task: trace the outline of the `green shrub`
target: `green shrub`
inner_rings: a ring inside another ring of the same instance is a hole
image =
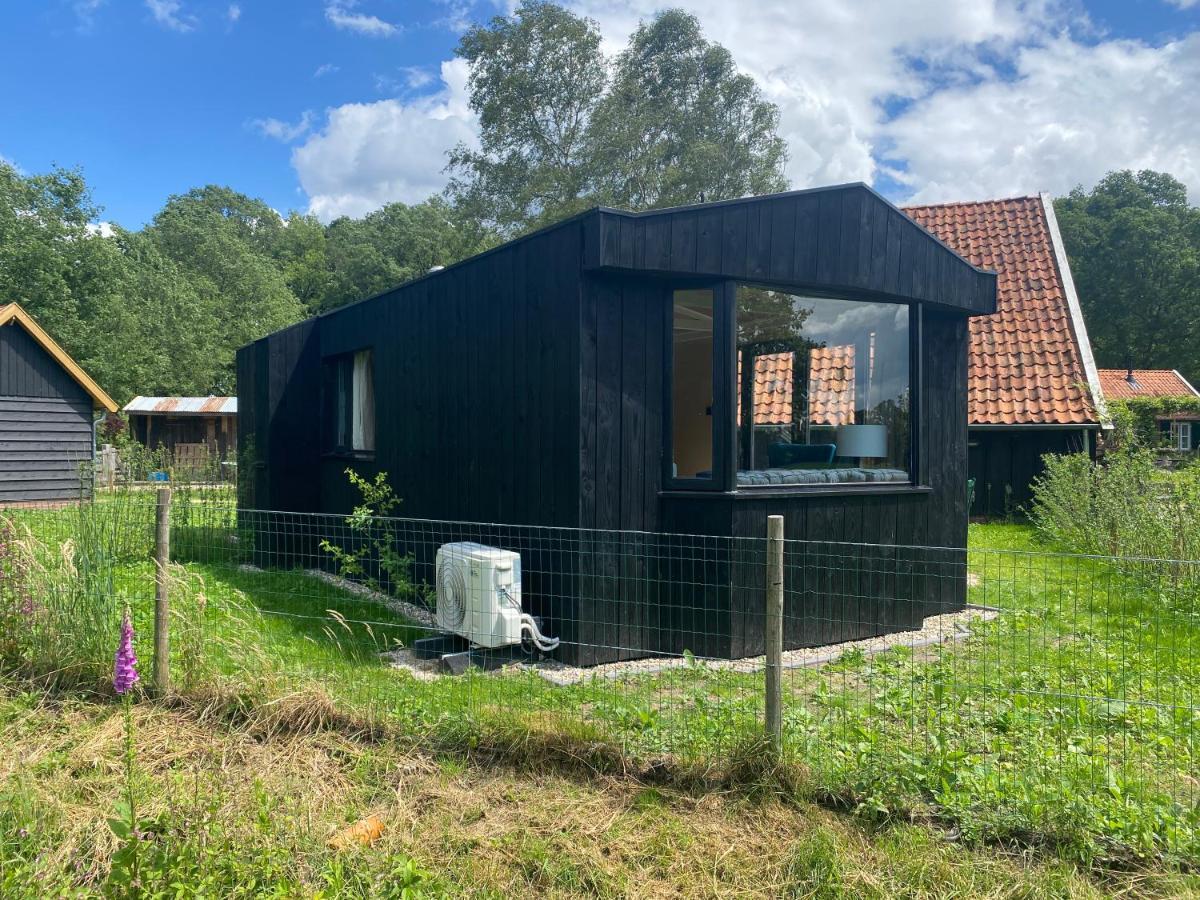
[[[1035,480],[1032,519],[1039,532],[1050,541],[1078,553],[1131,558],[1188,561],[1200,560],[1200,468],[1188,467],[1172,472],[1157,467],[1152,450],[1133,450],[1109,454],[1103,463],[1092,462],[1085,454],[1045,456],[1045,472]],[[1197,579],[1196,565],[1168,567],[1174,577]]]

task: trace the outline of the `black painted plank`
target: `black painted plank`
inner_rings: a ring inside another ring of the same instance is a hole
[[[793,279],[801,283],[814,283],[817,278],[818,234],[820,207],[819,196],[808,195],[797,197],[792,201],[795,207],[793,250]]]
[[[770,204],[762,201],[748,203],[747,228],[747,242],[745,268],[746,277],[753,280],[765,280],[769,277],[771,264],[771,240],[772,224]]]
[[[819,195],[819,202],[817,226],[817,236],[816,281],[825,284],[835,284],[840,271],[839,254],[841,235],[841,222],[842,212],[841,198],[837,193],[826,192]]]
[[[671,270],[672,216],[656,216],[645,219],[644,230],[644,267],[653,270]]]
[[[859,276],[859,242],[861,231],[861,212],[865,198],[863,193],[858,191],[847,191],[842,194],[842,203],[840,227],[840,243],[833,283],[840,285],[857,286],[862,282]]]
[[[795,240],[795,228],[797,205],[792,199],[777,199],[769,202],[771,219],[769,258],[767,276],[775,281],[786,281],[791,278],[794,266]]]
[[[722,207],[722,246],[721,251],[722,267],[721,271],[725,274],[733,276],[744,277],[747,246],[748,220],[748,207],[744,205]]]
[[[0,436],[31,434],[82,434],[90,441],[93,428],[90,421],[55,421],[48,419],[39,420],[35,417],[28,417],[18,420],[0,414]]]
[[[689,211],[679,213],[670,217],[671,228],[670,243],[670,268],[675,271],[691,272],[697,270],[697,231],[698,227],[697,214]]]
[[[699,211],[697,218],[697,248],[696,271],[705,274],[719,274],[722,270],[722,214],[720,209],[710,209]]]
[[[623,267],[633,267],[635,260],[636,229],[633,221],[627,218],[622,217],[619,237],[620,241],[619,252],[619,264]]]

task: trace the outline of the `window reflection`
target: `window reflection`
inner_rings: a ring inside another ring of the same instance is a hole
[[[739,486],[908,481],[910,373],[908,306],[801,296],[752,286],[738,286],[736,304],[738,376],[737,430],[738,480]]]

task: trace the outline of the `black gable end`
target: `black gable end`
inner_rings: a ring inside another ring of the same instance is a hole
[[[974,267],[877,193],[861,183],[847,185],[664,210],[631,213],[603,208],[585,227],[584,267],[591,270],[635,272],[683,277],[717,277],[774,284],[817,292],[842,292],[920,302],[974,316],[995,312],[996,275]]]

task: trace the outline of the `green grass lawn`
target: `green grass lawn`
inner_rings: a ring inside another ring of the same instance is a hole
[[[972,846],[1016,843],[1090,865],[1171,867],[1200,861],[1200,624],[1194,595],[1138,571],[1119,572],[1102,562],[1050,554],[1024,526],[972,526],[969,601],[1002,610],[996,620],[973,626],[969,639],[921,649],[898,648],[873,656],[855,652],[821,668],[788,670],[785,682],[785,759],[803,776],[796,783],[802,799],[853,812],[865,823],[925,822]],[[241,567],[232,519],[177,522],[175,549],[186,561],[174,575],[173,677],[181,691],[237,697],[244,705],[262,705],[287,693],[322,694],[347,721],[377,725],[418,744],[448,750],[500,744],[532,753],[549,743],[590,761],[600,746],[637,767],[667,760],[683,769],[741,761],[762,727],[761,675],[714,669],[698,663],[654,674],[557,686],[526,670],[424,680],[388,666],[379,653],[410,642],[418,632],[391,610],[296,571],[253,571]],[[136,543],[150,538],[142,532],[121,538],[133,548],[103,570],[113,594],[131,602],[143,660],[149,659],[153,570]],[[29,520],[41,533],[61,535],[84,528],[68,511]]]
[[[734,789],[712,791],[601,774],[539,758],[504,765],[469,752],[430,754],[389,742],[362,741],[335,731],[269,734],[199,718],[190,710],[143,702],[133,706],[136,798],[144,825],[137,893],[109,880],[110,860],[124,846],[107,824],[122,798],[123,715],[119,704],[0,691],[0,896],[10,900],[50,897],[233,898],[557,898],[736,897],[757,898],[1014,898],[1187,897],[1200,891],[1196,877],[1147,868],[1119,871],[1086,870],[1053,856],[969,845],[944,829],[897,821],[877,825],[798,799]],[[335,851],[326,840],[368,815],[383,823],[382,835],[371,846]]]

